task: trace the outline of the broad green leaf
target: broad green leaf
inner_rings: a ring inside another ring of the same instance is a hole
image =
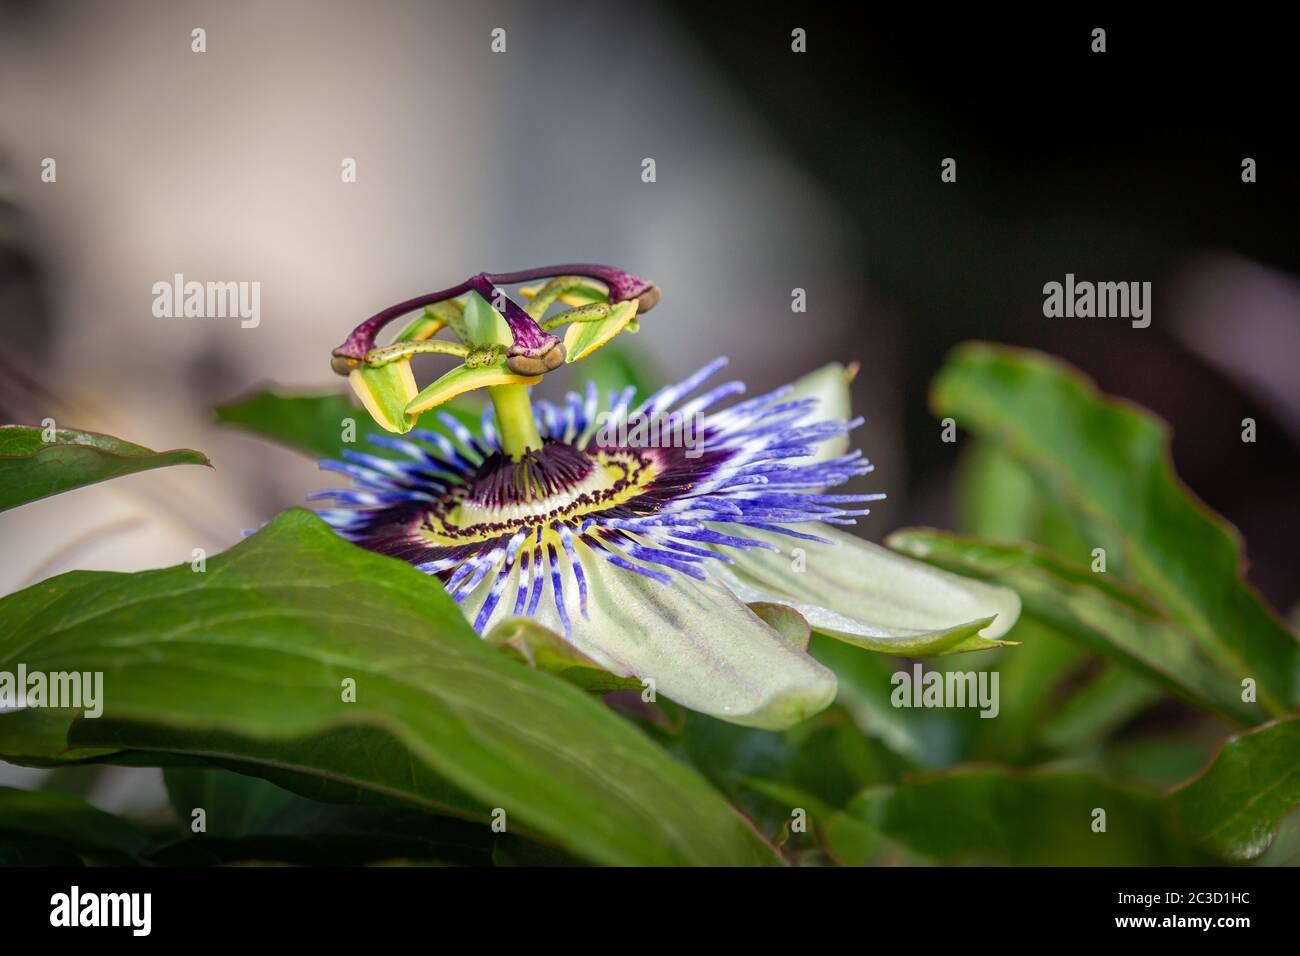
[[[1263,867],[1287,866],[1291,867],[1300,866],[1300,811],[1289,814],[1279,825],[1278,831],[1265,854],[1256,861],[1255,865]]]
[[[512,662],[476,636],[438,582],[402,562],[364,551],[341,540],[312,514],[294,509],[208,564],[204,574],[185,566],[130,574],[72,571],[0,600],[0,670],[23,660],[34,671],[104,671],[105,717],[77,722],[82,726],[104,722],[170,731],[181,753],[190,736],[227,735],[232,758],[240,759],[238,740],[246,740],[249,761],[272,749],[299,773],[327,767],[339,754],[318,752],[320,736],[341,728],[374,727],[400,743],[412,763],[585,858],[601,863],[772,863],[776,858],[733,809],[695,773],[673,760],[591,697],[557,679]],[[366,784],[371,754],[352,751],[351,781]],[[355,681],[356,702],[343,700],[348,679]]]
[[[1105,781],[1091,774],[1056,770],[1021,772],[973,767],[920,775],[894,787],[867,789],[852,801],[847,812],[860,823],[935,862],[947,864],[999,864],[1045,866],[1141,866],[1206,864],[1211,859],[1179,843],[1165,823],[1158,794]],[[1097,810],[1104,811],[1105,830],[1094,829]]]
[[[164,774],[173,805],[186,837],[149,853],[150,862],[172,865],[267,860],[320,865],[366,864],[401,858],[474,865],[489,865],[497,841],[520,842],[514,834],[496,834],[483,824],[392,806],[347,806],[306,799],[265,780],[219,769],[170,768]],[[205,831],[191,834],[195,809],[202,809]]]
[[[880,741],[887,748],[907,761],[922,766],[935,766],[957,759],[950,723],[945,715],[934,711],[894,707],[890,699],[894,689],[891,677],[903,665],[899,659],[879,654],[863,653],[859,648],[816,633],[811,642],[812,655],[835,672],[838,684],[836,705],[850,715],[861,732]]]
[[[958,529],[966,533],[1009,540],[1033,540],[1038,525],[1041,502],[1031,477],[1018,463],[986,442],[974,441],[962,450],[954,476],[956,521]]]
[[[834,810],[843,807],[861,788],[898,781],[910,765],[877,740],[862,736],[842,708],[834,707],[789,730],[775,733],[735,725],[694,712],[681,712],[673,723],[647,722],[646,731],[669,751],[698,770],[748,815],[766,836],[776,839],[796,806],[808,812],[813,830],[828,824]]]
[[[836,811],[826,824],[823,839],[827,851],[840,866],[865,866],[877,863],[881,854],[889,845],[889,841],[871,827],[865,824],[847,811]]]
[[[851,801],[847,813],[863,825],[934,861],[944,863],[1009,863],[1015,865],[1195,865],[1219,861],[1246,862],[1263,855],[1280,823],[1300,806],[1300,718],[1286,718],[1232,738],[1200,774],[1168,794],[1114,783],[1094,774],[1070,770],[1046,769],[1023,772],[983,767],[962,767],[936,773],[919,774],[896,785],[867,788]],[[1105,810],[1105,832],[1095,825],[1097,810]]]
[[[1239,682],[1249,677],[1257,682],[1260,700],[1271,712],[1282,713],[1300,704],[1300,642],[1244,579],[1241,543],[1234,529],[1203,505],[1179,481],[1170,465],[1168,428],[1135,406],[1102,396],[1091,383],[1075,371],[1040,354],[971,343],[955,351],[933,385],[932,408],[1010,454],[1030,470],[1046,493],[1084,518],[1119,549],[1114,567],[1122,567],[1133,583],[1146,588],[1193,640]]]
[[[214,768],[169,767],[162,772],[170,801],[179,821],[185,829],[190,830],[195,810],[203,810],[204,833],[211,836],[236,837],[259,833],[283,832],[285,820],[299,816],[314,803],[264,780]]]
[[[30,791],[0,786],[0,858],[7,856],[6,844],[15,839],[21,841],[25,851],[43,845],[63,852],[84,862],[118,865],[134,863],[149,845],[150,837],[129,821],[101,811],[70,795],[48,791]]]
[[[1222,736],[1222,727],[1216,722],[1209,725],[1161,727],[1158,723],[1153,729],[1134,728],[1090,752],[1069,758],[1072,765],[1100,773],[1105,777],[1156,790],[1167,790],[1186,780],[1207,764],[1217,750]]]
[[[58,429],[52,432],[52,441],[43,441],[44,430],[34,426],[4,425],[0,427],[0,511],[87,485],[130,474],[171,465],[186,464],[211,465],[206,456],[188,448],[159,452],[110,436],[92,432]]]
[[[316,457],[339,458],[344,449],[364,450],[378,454],[366,440],[369,435],[383,435],[388,433],[358,410],[343,393],[291,394],[275,390],[264,390],[237,401],[217,407],[215,411],[218,422],[235,426]],[[477,428],[481,414],[471,404],[452,401],[443,407],[465,425]],[[441,427],[426,419],[421,427],[435,429]]]
[[[27,708],[0,713],[0,760],[24,766],[39,767],[55,767],[95,761],[116,752],[115,748],[73,749],[68,742],[68,729],[71,722],[82,715],[83,711],[69,711],[52,708]]]
[[[153,766],[195,768],[215,767],[266,780],[310,800],[335,803],[415,808],[476,821],[490,821],[491,807],[460,790],[425,763],[412,759],[410,748],[381,726],[350,724],[287,740],[254,738],[232,732],[180,729],[158,722],[121,722],[103,718],[94,720],[77,719],[64,729],[74,757],[94,753],[93,761],[132,766]],[[543,835],[528,824],[517,819],[511,829],[537,839]]]
[[[299,821],[314,827],[284,834],[253,834],[237,837],[197,835],[160,846],[145,858],[151,864],[172,867],[251,865],[361,866],[366,865],[465,866],[492,866],[495,848],[489,830],[479,825],[426,815],[343,810],[315,805]]]
[[[490,819],[490,808],[464,794],[421,763],[412,761],[409,751],[392,736],[373,726],[337,727],[308,739],[301,738],[285,743],[274,740],[261,741],[222,732],[179,731],[163,725],[123,724],[105,719],[80,719],[80,712],[30,708],[0,715],[0,760],[25,766],[52,768],[99,764],[191,770],[227,769],[244,776],[261,778],[312,801],[394,808],[410,808],[477,821]],[[539,838],[521,824],[513,830]]]
[[[365,447],[364,436],[388,434],[367,415],[360,413],[344,394],[337,392],[317,394],[293,394],[271,389],[216,407],[215,414],[218,422],[238,427],[316,457],[338,458],[344,449]],[[345,435],[354,435],[355,441],[345,442]]]
[[[1300,718],[1286,718],[1229,739],[1209,765],[1201,773],[1174,791],[1168,800],[1174,825],[1198,844],[1223,857],[1238,862],[1253,859],[1269,848],[1281,820],[1300,806]]]
[[[642,357],[623,347],[616,341],[591,354],[565,384],[569,389],[578,390],[589,380],[596,384],[602,403],[612,393],[621,392],[628,386],[635,386],[637,396],[644,398],[652,394],[664,383],[648,369]]]
[[[996,719],[963,720],[960,728],[967,730],[963,759],[1025,764],[1043,755],[1040,740],[1044,721],[1059,706],[1064,687],[1068,686],[1088,656],[1078,645],[1026,611],[1007,637],[1021,642],[1020,646],[996,652],[997,659],[981,665],[981,669],[998,672],[1000,705]],[[953,667],[964,670],[966,665],[954,660]]]
[[[1062,752],[1076,751],[1098,742],[1162,697],[1155,686],[1120,667],[1111,665],[1074,692],[1049,716],[1042,720],[1039,737],[1045,745]]]
[[[990,443],[976,439],[962,451],[955,476],[957,529],[966,533],[1006,540],[1022,540],[1039,545],[1077,563],[1087,563],[1095,547],[1102,543],[1098,530],[1082,516],[1040,489],[1034,474],[1012,457]],[[1114,575],[1121,570],[1119,549],[1111,547],[1108,551],[1108,571]]]
[[[1240,677],[1189,635],[1187,630],[1167,620],[1144,596],[1087,569],[1072,565],[1032,545],[1003,543],[924,529],[904,529],[889,536],[888,544],[900,552],[935,565],[1010,587],[1020,595],[1026,615],[1041,621],[1093,651],[1109,657],[1193,703],[1242,724],[1256,723],[1267,717],[1262,708],[1242,701]]]
[[[978,725],[966,759],[995,760],[1022,765],[1059,748],[1059,743],[1043,740],[1048,721],[1058,706],[1069,706],[1073,695],[1062,705],[1062,692],[1077,685],[1076,677],[1092,657],[1090,652],[1037,619],[1023,618],[1009,637],[1022,645],[1011,652],[997,652],[996,669],[1000,672],[1003,706],[998,720]],[[1041,491],[1025,467],[987,442],[976,439],[968,442],[960,455],[954,481],[957,530],[984,537],[1035,543],[1059,555],[1089,556],[1091,538],[1078,527],[1076,518]],[[1145,689],[1151,687],[1136,677],[1124,678]]]

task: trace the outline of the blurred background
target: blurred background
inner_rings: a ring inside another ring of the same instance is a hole
[[[1244,533],[1253,581],[1284,614],[1300,599],[1293,529],[1300,525],[1300,295],[1294,114],[1281,31],[1204,21],[1037,15],[1015,23],[932,15],[923,21],[795,5],[657,3],[206,2],[46,3],[0,0],[0,419],[109,432],[153,448],[194,447],[210,455],[215,469],[162,469],[0,514],[0,594],[73,567],[131,570],[188,561],[193,548],[220,550],[322,481],[299,455],[214,424],[211,408],[271,382],[316,391],[345,385],[328,371],[329,352],[357,322],[386,305],[481,272],[579,260],[611,262],[659,282],[665,300],[623,344],[660,378],[678,377],[720,353],[754,389],[775,386],[832,359],[859,361],[855,409],[868,418],[858,441],[878,467],[867,486],[890,496],[860,528],[876,541],[901,524],[954,524],[950,480],[958,455],[926,408],[926,386],[953,344],[974,337],[1040,348],[1075,362],[1107,390],[1151,408],[1173,425],[1175,464],[1188,485]],[[1153,323],[1142,330],[1121,319],[1045,319],[1042,285],[1065,277],[1154,284]],[[261,283],[261,321],[154,318],[152,284],[174,276]],[[97,777],[97,802],[115,807],[162,797],[124,769]],[[1257,443],[1240,442],[1244,417],[1258,420]],[[1107,29],[1107,52],[1091,53],[1093,27]],[[940,162],[957,159],[957,182],[940,182]],[[792,289],[806,290],[807,313],[791,314]],[[1257,161],[1258,182],[1242,183],[1243,158]],[[806,30],[806,53],[791,52],[792,29]],[[0,767],[0,783],[40,773]],[[356,160],[357,182],[341,182],[343,160]],[[205,30],[206,53],[191,51],[193,29]],[[505,52],[491,51],[493,29],[505,29]],[[655,160],[655,182],[642,182],[643,159]],[[45,159],[56,160],[56,182],[41,179]]]

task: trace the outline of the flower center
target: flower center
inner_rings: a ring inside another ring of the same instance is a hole
[[[613,507],[641,493],[655,479],[655,461],[641,450],[627,447],[580,449],[549,439],[541,448],[528,451],[517,460],[498,452],[487,458],[468,482],[451,488],[427,511],[419,531],[433,544],[454,545],[487,540],[525,528],[581,519],[584,514]]]

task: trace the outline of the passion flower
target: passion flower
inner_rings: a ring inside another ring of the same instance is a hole
[[[320,467],[351,477],[355,487],[316,492],[338,505],[318,513],[343,536],[361,546],[404,560],[439,578],[479,633],[491,637],[519,616],[531,619],[572,656],[620,677],[641,679],[682,705],[734,722],[771,729],[788,727],[826,707],[835,696],[835,675],[806,653],[808,628],[877,652],[922,656],[995,646],[1019,616],[1015,593],[940,571],[836,530],[854,523],[881,494],[842,494],[831,490],[873,469],[859,451],[848,451],[847,435],[862,419],[847,419],[849,371],[835,364],[769,394],[741,400],[744,386],[735,380],[709,386],[725,358],[639,401],[633,389],[602,397],[591,383],[558,404],[531,400],[527,388],[548,371],[579,360],[620,333],[660,299],[655,284],[609,267],[580,265],[474,277],[461,285],[399,304],[366,320],[334,354],[334,368],[346,375],[377,422],[397,435],[370,438],[396,457],[349,451]],[[419,416],[466,390],[486,386],[492,401],[474,430],[444,410],[436,413],[447,433],[414,428]],[[458,366],[418,394],[408,363],[421,351],[460,357]],[[388,346],[376,347],[375,336],[385,324],[420,307],[425,311]],[[522,289],[527,309],[505,296],[499,286],[550,277],[543,286]],[[459,341],[432,339],[448,327]],[[570,308],[546,318],[557,303]],[[567,325],[563,341],[551,331]]]

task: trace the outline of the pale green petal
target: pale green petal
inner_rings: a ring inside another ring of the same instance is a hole
[[[849,385],[854,373],[836,361],[803,376],[792,383],[793,392],[782,401],[812,397],[818,399],[818,405],[808,420],[846,420],[851,417]],[[849,449],[849,436],[845,434],[828,439],[820,444],[812,456],[798,459],[797,464],[803,465],[831,459],[844,454]]]
[[[520,616],[507,618],[493,625],[483,636],[488,643],[497,645],[531,667],[557,675],[586,690],[605,691],[624,689],[641,689],[641,684],[633,677],[619,677],[610,673],[566,641],[563,637],[532,619]]]
[[[772,533],[719,525],[717,529],[726,533],[740,534],[775,545],[780,552],[758,549],[725,549],[735,562],[724,570],[723,577],[741,600],[785,602],[801,613],[815,631],[873,650],[909,656],[927,656],[997,646],[1019,616],[1021,603],[1016,592],[946,572],[826,526],[800,525],[799,530],[830,539],[831,545]]]
[[[794,637],[774,630],[720,583],[704,583],[678,574],[670,586],[613,566],[580,543],[576,548],[587,578],[589,620],[582,619],[572,573],[561,552],[560,559],[572,629],[568,641],[577,651],[617,676],[654,680],[655,691],[678,704],[734,723],[774,730],[790,727],[827,707],[836,694],[835,675],[800,649]],[[549,576],[534,618],[559,635],[564,627],[554,609]],[[514,571],[492,622],[506,618],[512,610],[519,570]],[[490,585],[490,576],[463,603],[466,615],[473,621]]]

